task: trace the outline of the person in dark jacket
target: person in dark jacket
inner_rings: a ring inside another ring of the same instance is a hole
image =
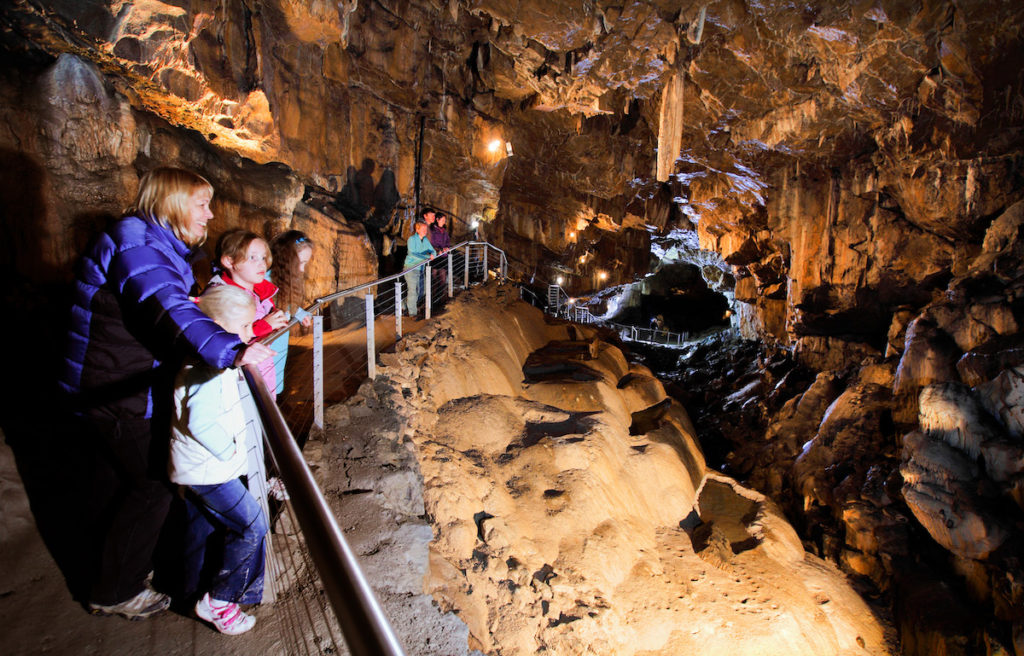
[[[150,587],[153,553],[172,498],[161,454],[166,454],[170,427],[156,419],[169,417],[173,378],[183,355],[197,356],[214,368],[256,363],[274,354],[268,347],[257,344],[246,346],[204,314],[188,295],[195,281],[188,259],[192,250],[205,240],[213,188],[203,177],[181,169],[159,168],[144,175],[134,207],[91,242],[77,269],[64,372],[60,384],[94,443],[98,461],[95,478],[116,489],[111,507],[96,508],[97,514],[109,519],[102,545],[101,560],[88,605],[92,613],[121,615],[133,619],[144,618],[168,608],[171,599]]]

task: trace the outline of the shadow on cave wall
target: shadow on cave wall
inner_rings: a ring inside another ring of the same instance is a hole
[[[56,383],[64,347],[70,299],[70,268],[56,266],[46,247],[55,237],[45,227],[49,208],[43,195],[47,177],[41,165],[24,153],[0,148],[0,245],[4,306],[7,310],[3,326],[6,365],[0,401],[0,425],[5,440],[14,453],[16,467],[25,487],[36,524],[48,548],[66,578],[71,593],[81,599],[93,561],[84,537],[89,534],[90,516],[88,510],[92,454],[87,441],[66,414],[62,413]],[[112,217],[85,215],[73,217],[71,243],[82,249],[88,234]]]
[[[347,220],[363,223],[369,239],[378,257],[378,269],[382,276],[400,270],[401,261],[398,250],[403,250],[400,257],[404,258],[404,247],[396,247],[396,242],[401,232],[401,196],[397,188],[395,172],[389,167],[383,169],[378,180],[374,181],[374,174],[378,164],[371,158],[365,158],[360,168],[349,166],[346,173],[346,182],[331,203],[340,210]]]

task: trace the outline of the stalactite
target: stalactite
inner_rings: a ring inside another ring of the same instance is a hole
[[[340,42],[342,49],[347,48],[351,16],[358,9],[358,0],[342,0],[339,4],[340,15],[342,20],[342,29]]]
[[[659,116],[657,169],[657,181],[666,182],[673,170],[675,161],[680,151],[682,143],[684,87],[682,71],[677,71],[671,77],[663,90],[660,107]]]

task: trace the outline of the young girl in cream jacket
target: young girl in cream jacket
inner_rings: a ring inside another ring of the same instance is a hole
[[[217,528],[225,528],[221,562],[208,569],[215,573],[194,608],[198,617],[213,624],[218,631],[234,636],[253,628],[256,618],[243,612],[238,604],[257,604],[262,600],[267,520],[258,502],[239,477],[247,474],[247,429],[239,386],[239,369],[215,369],[202,362],[185,364],[176,379],[169,468],[170,481],[185,487],[187,520],[185,566],[185,589],[198,591],[207,553],[207,543]],[[238,335],[244,344],[251,339],[256,303],[247,291],[234,286],[224,285],[208,290],[199,300],[199,307],[227,331]]]

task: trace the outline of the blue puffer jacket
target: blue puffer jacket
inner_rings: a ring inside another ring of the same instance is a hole
[[[188,295],[195,279],[187,258],[190,249],[168,229],[143,218],[127,217],[115,222],[91,244],[80,262],[76,275],[69,341],[61,387],[72,396],[76,411],[115,419],[153,416],[153,386],[159,383],[170,405],[170,387],[182,355],[197,354],[212,367],[224,368],[232,364],[242,344],[236,335],[228,333],[203,313]]]

